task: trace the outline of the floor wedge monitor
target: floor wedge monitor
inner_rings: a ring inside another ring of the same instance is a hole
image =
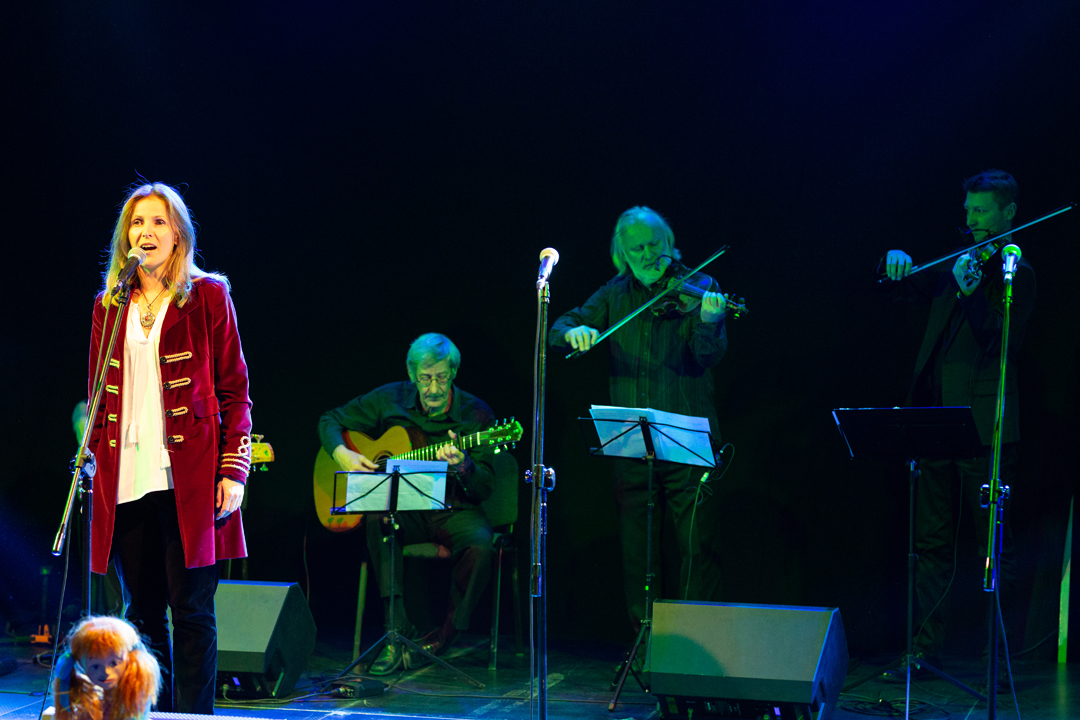
[[[305,597],[296,583],[221,581],[215,597],[218,635],[218,659],[217,690],[219,696],[229,698],[283,697],[289,694],[304,671],[315,646],[316,628]]]
[[[658,698],[663,718],[710,717],[830,720],[847,672],[848,651],[839,609],[831,608],[733,604],[658,600],[654,604],[648,663],[651,691]]]

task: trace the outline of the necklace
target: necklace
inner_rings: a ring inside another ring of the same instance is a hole
[[[163,287],[153,301],[148,301],[146,313],[140,315],[140,323],[143,328],[151,328],[154,326],[156,319],[156,314],[152,311],[153,304],[160,298],[167,288],[168,287]]]

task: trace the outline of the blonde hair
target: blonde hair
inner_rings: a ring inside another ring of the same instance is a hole
[[[174,290],[176,307],[182,307],[189,298],[193,280],[201,278],[214,279],[228,286],[228,279],[221,274],[205,272],[195,265],[196,237],[195,225],[191,214],[179,192],[174,188],[162,183],[152,183],[139,186],[132,190],[122,206],[114,229],[110,247],[110,262],[104,277],[102,304],[106,307],[113,301],[113,290],[131,247],[129,233],[135,206],[139,201],[151,197],[158,197],[166,206],[169,223],[176,237],[177,244],[165,266],[164,285]]]
[[[617,221],[611,242],[610,254],[614,264],[620,274],[626,274],[630,272],[630,267],[627,261],[623,244],[623,238],[627,230],[633,225],[646,225],[657,235],[661,236],[665,243],[665,254],[670,255],[673,261],[681,259],[681,253],[674,245],[674,237],[673,232],[665,219],[652,209],[645,206],[635,206],[621,214]]]
[[[79,622],[72,630],[68,640],[68,651],[75,660],[81,662],[90,657],[102,658],[114,653],[126,653],[127,657],[125,667],[118,683],[104,698],[86,676],[73,669],[69,681],[68,708],[56,702],[56,720],[129,720],[146,717],[150,708],[157,700],[161,685],[161,677],[159,665],[142,641],[136,629],[124,619],[108,616],[91,616]],[[56,677],[54,681],[53,693],[58,697],[62,692],[64,678]]]

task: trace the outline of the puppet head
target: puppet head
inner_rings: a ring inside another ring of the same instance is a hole
[[[135,628],[125,620],[107,616],[91,616],[79,622],[69,634],[67,651],[57,660],[54,687],[57,720],[128,720],[145,717],[157,699],[161,681],[160,671],[157,661],[147,649]]]

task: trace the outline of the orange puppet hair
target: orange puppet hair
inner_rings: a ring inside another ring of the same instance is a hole
[[[53,691],[56,699],[56,720],[133,720],[147,717],[150,707],[156,702],[161,684],[161,674],[157,661],[147,649],[135,628],[125,620],[109,616],[91,616],[80,621],[73,629],[68,638],[68,650],[58,662]],[[127,653],[126,665],[117,686],[102,697],[101,690],[91,683],[81,667],[89,657],[105,657],[113,653]]]

